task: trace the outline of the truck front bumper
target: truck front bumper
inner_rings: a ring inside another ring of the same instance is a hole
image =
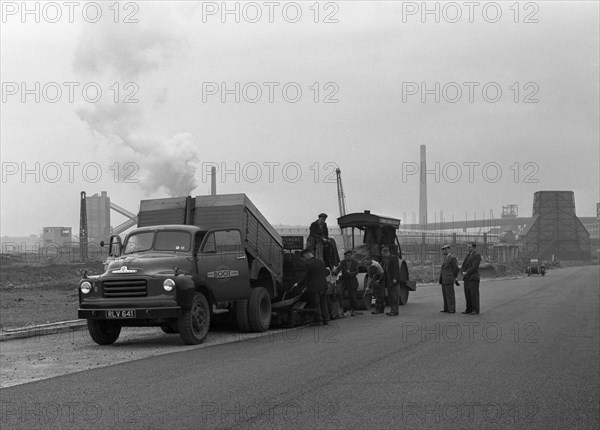
[[[78,317],[81,319],[87,319],[102,320],[106,319],[133,320],[165,319],[178,318],[181,316],[181,308],[177,306],[178,307],[146,307],[142,308],[134,307],[118,307],[96,308],[91,309],[87,308],[79,308],[78,313]],[[115,313],[115,311],[135,311],[135,316],[127,316],[127,318],[121,318],[109,317],[110,313]]]

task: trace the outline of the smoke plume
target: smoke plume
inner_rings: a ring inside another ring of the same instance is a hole
[[[88,126],[94,136],[102,136],[108,140],[112,157],[117,161],[135,161],[139,167],[137,177],[141,187],[148,193],[162,190],[171,196],[189,195],[197,186],[195,174],[199,161],[199,153],[189,133],[178,133],[169,138],[158,136],[153,130],[143,127],[147,111],[161,101],[151,102],[143,96],[143,88],[139,87],[138,103],[116,103],[111,96],[105,96],[98,102],[78,110],[77,114]],[[143,17],[135,24],[116,24],[107,20],[85,27],[75,51],[73,65],[75,70],[87,78],[109,82],[138,82],[152,77],[152,73],[159,70],[183,45],[184,39],[175,33],[181,26],[175,22],[178,16],[166,14],[164,8],[153,10],[151,2],[143,5]]]

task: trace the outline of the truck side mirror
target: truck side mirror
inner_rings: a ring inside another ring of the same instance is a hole
[[[109,248],[109,256],[112,257],[117,257],[121,255],[122,249],[122,244],[120,236],[116,235],[114,235],[110,237]]]
[[[105,243],[102,239],[100,242],[100,246],[103,247],[105,246]]]

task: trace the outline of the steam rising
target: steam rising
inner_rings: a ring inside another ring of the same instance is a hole
[[[103,136],[109,140],[113,159],[124,161],[135,161],[139,167],[138,177],[140,186],[148,193],[162,189],[171,196],[188,196],[196,187],[195,171],[199,163],[198,151],[189,133],[178,133],[168,139],[143,129],[144,111],[153,105],[144,97],[142,85],[137,96],[139,103],[115,103],[111,95],[105,95],[99,102],[77,111],[78,116],[88,125],[93,134]],[[182,43],[182,38],[173,35],[172,30],[181,27],[171,21],[177,17],[166,17],[163,11],[153,14],[150,6],[144,5],[139,22],[134,24],[116,24],[106,20],[85,28],[75,52],[74,65],[75,70],[98,81],[100,77],[111,82],[119,80],[121,84],[128,82],[138,82],[160,68]],[[167,29],[171,32],[167,34],[160,29]]]

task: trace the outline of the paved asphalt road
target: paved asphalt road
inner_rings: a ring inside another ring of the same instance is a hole
[[[243,429],[298,428],[349,429],[423,428],[522,429],[600,429],[599,287],[600,277],[598,265],[550,271],[545,277],[534,277],[481,283],[482,315],[441,314],[441,293],[437,287],[426,287],[414,294],[397,318],[371,314],[343,319],[326,328],[307,327],[243,341],[174,352],[2,389],[0,425],[3,429],[97,428],[156,429],[238,428]],[[465,307],[462,287],[457,289],[459,311]]]

